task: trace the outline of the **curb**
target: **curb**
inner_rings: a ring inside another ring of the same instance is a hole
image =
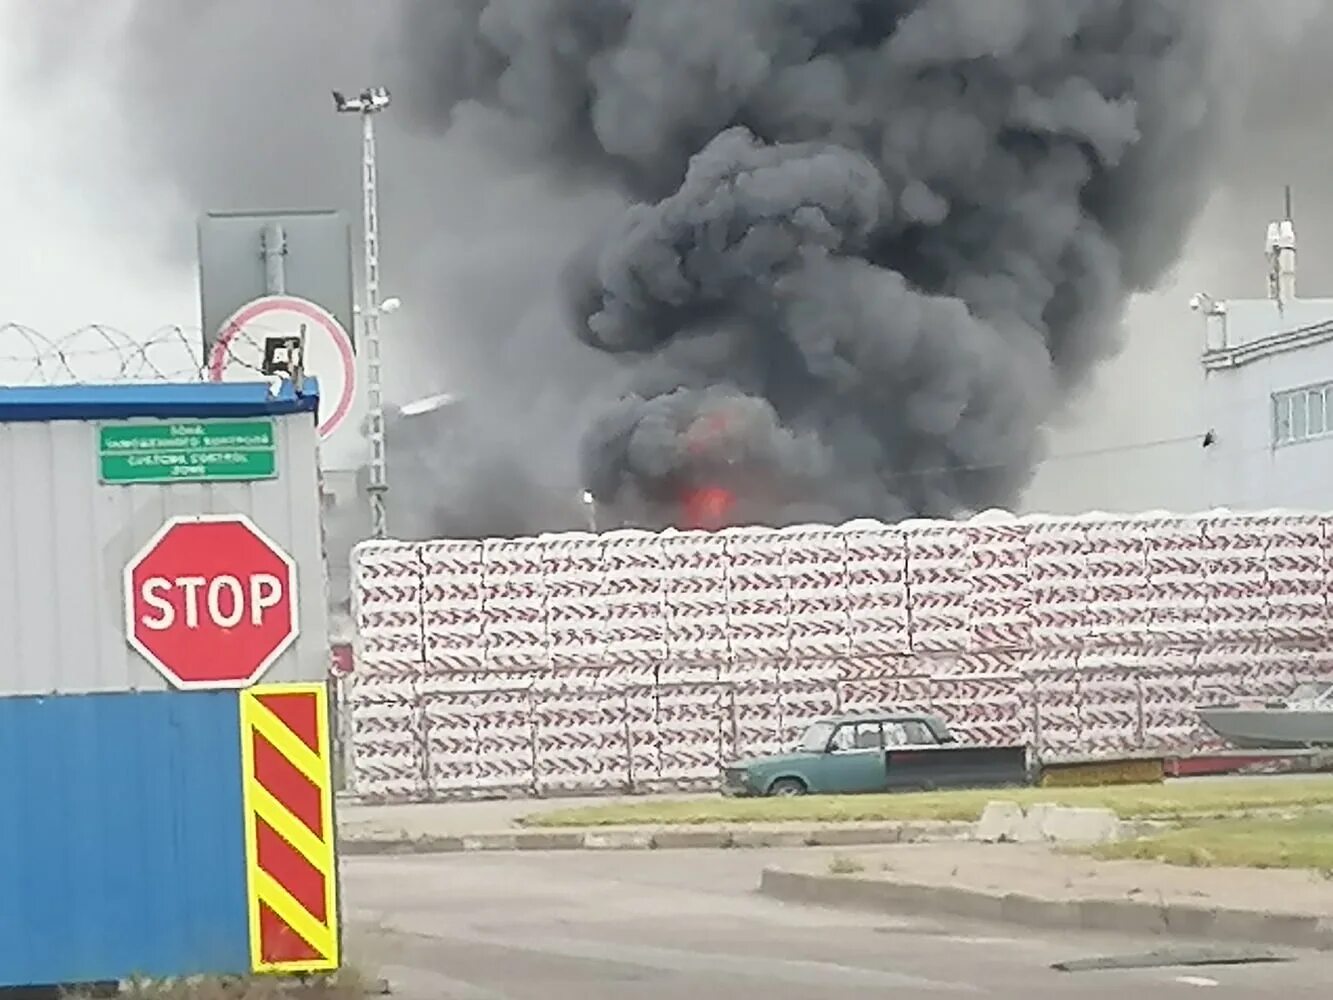
[[[1051,899],[1016,893],[1003,893],[844,876],[823,876],[766,868],[761,879],[759,893],[780,901],[846,908],[949,916],[1058,930],[1079,929],[1104,932],[1220,940],[1326,951],[1333,950],[1333,919],[1309,915],[1240,910],[1181,904],[1156,905],[1120,899]]]
[[[339,849],[342,856],[381,856],[489,852],[560,851],[602,851],[789,848],[880,845],[968,839],[975,825],[970,823],[911,822],[824,827],[814,826],[785,826],[779,829],[730,828],[719,827],[639,828],[614,828],[564,831],[550,830],[440,836],[431,835],[411,836],[401,833],[361,836],[340,836]]]

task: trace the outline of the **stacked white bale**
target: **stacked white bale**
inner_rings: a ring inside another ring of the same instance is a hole
[[[554,668],[603,666],[607,659],[606,622],[606,605],[604,601],[604,541],[595,535],[572,534],[548,537],[543,540],[542,562],[546,599],[546,616],[550,666]]]
[[[623,768],[627,776],[627,783],[634,788],[652,787],[660,784],[661,764],[661,743],[658,726],[659,689],[656,683],[651,681],[639,683],[628,680],[622,686],[618,686],[616,696],[603,701],[603,712],[619,711],[623,714],[611,723],[619,723],[624,735],[623,743],[618,743],[613,751],[617,757],[617,771]]]
[[[824,676],[826,661],[807,661],[793,660],[780,670],[777,688],[778,721],[781,745],[786,748],[792,746],[806,728],[815,721],[838,713],[839,705],[836,678]],[[812,665],[821,668],[812,671]]]
[[[907,551],[907,582],[910,606],[910,642],[913,653],[962,652],[971,648],[969,557],[969,532],[964,525],[950,523],[917,522],[906,525]]]
[[[646,532],[624,531],[605,535],[602,558],[601,589],[598,596],[605,609],[605,628],[606,656],[608,664],[658,664],[667,657],[667,622],[665,561],[659,535]]]
[[[930,709],[945,719],[965,737],[973,741],[1011,743],[1029,738],[1032,726],[1018,654],[1006,651],[942,658],[931,664]]]
[[[833,656],[841,650],[852,659],[889,657],[907,654],[912,650],[908,593],[908,554],[906,537],[903,532],[881,525],[873,527],[858,521],[841,532],[845,546],[846,602],[846,638],[829,633],[823,642]],[[811,586],[816,586],[827,574],[810,572]],[[796,600],[793,596],[793,634],[797,636]],[[826,624],[831,627],[837,620],[830,614]],[[833,567],[834,548],[830,553],[829,570]]]
[[[534,719],[532,688],[536,680],[536,674],[531,670],[519,673],[492,671],[481,674],[459,675],[459,692],[467,683],[476,736],[475,790],[480,792],[521,794],[532,789],[536,781],[536,733]]]
[[[1092,755],[1124,752],[1140,748],[1144,742],[1140,706],[1137,665],[1123,653],[1110,658],[1110,664],[1100,667],[1087,663],[1092,657],[1085,657],[1080,666],[1078,681],[1079,721],[1080,726],[1076,743],[1080,753]]]
[[[716,779],[722,741],[719,686],[715,683],[685,683],[681,684],[662,684],[657,687],[656,723],[657,727],[658,763],[657,782],[664,786],[697,785],[710,783]]]
[[[357,666],[348,685],[354,786],[369,798],[698,784],[727,757],[781,750],[808,721],[839,711],[933,709],[970,739],[1031,738],[1046,756],[1086,755],[1139,747],[1180,749],[1208,742],[1195,713],[1196,704],[1277,696],[1333,667],[1327,647],[1330,537],[1323,517],[1279,513],[1251,516],[1217,513],[1183,517],[1000,520],[991,515],[958,525],[931,522],[737,530],[714,535],[632,532],[492,542],[372,543],[356,553]]]
[[[354,561],[353,598],[356,629],[355,667],[347,685],[351,725],[354,784],[356,792],[366,798],[415,798],[427,791],[427,766],[420,696],[424,674],[423,653],[425,647],[422,612],[422,562],[418,547],[402,543],[378,542],[358,545]]]
[[[606,747],[620,742],[613,722],[609,724],[603,714],[604,691],[598,680],[591,676],[566,675],[538,679],[531,689],[534,749],[534,780],[538,792],[587,790],[598,791],[624,786],[625,776],[609,769]]]
[[[1038,750],[1044,755],[1059,757],[1077,752],[1082,725],[1080,716],[1079,655],[1077,650],[1057,650],[1045,648],[1024,656],[1020,668],[1028,681],[1025,693],[1028,700],[1027,709],[1032,713],[1034,736]]]
[[[1325,520],[1315,515],[1291,515],[1271,518],[1264,561],[1267,575],[1267,641],[1322,644],[1330,638],[1328,599],[1329,567],[1328,540]]]
[[[786,651],[793,660],[805,663],[836,663],[850,654],[855,632],[849,616],[854,598],[849,582],[848,534],[834,529],[796,528],[778,533],[780,568],[785,578],[788,614]],[[856,594],[868,615],[863,619],[863,627],[882,628],[877,616],[882,614],[883,602],[874,585],[880,581],[878,571],[872,570],[859,577]],[[899,606],[906,604],[900,593]],[[866,597],[876,602],[867,605]]]
[[[714,671],[728,659],[727,536],[719,533],[690,532],[664,535],[660,541],[664,567],[667,632],[666,661],[675,664],[697,664],[710,666]]]
[[[892,657],[859,661],[855,670],[836,681],[836,701],[840,712],[852,714],[870,713],[901,705],[907,710],[908,699],[914,698],[916,707],[928,710],[930,703],[930,677],[912,673],[919,667],[909,658]]]
[[[771,662],[766,664],[766,672],[755,669],[749,670],[742,676],[720,685],[718,703],[720,734],[725,760],[778,752],[784,747],[780,704],[782,688],[779,667]]]
[[[1150,532],[1145,524],[1134,519],[1112,518],[1087,523],[1085,527],[1087,585],[1085,634],[1082,645],[1093,647],[1133,647],[1145,641],[1149,631],[1151,608],[1147,557]]]
[[[450,796],[468,792],[479,787],[478,705],[473,690],[454,684],[441,684],[421,697],[427,756],[427,786],[433,795]],[[450,674],[455,682],[459,676],[475,677],[475,673],[463,675]]]
[[[1029,593],[1031,597],[1032,643],[1035,649],[1080,649],[1085,643],[1089,611],[1088,598],[1090,586],[1088,525],[1078,521],[1058,520],[1033,524],[1027,536],[1028,546]]]
[[[1204,563],[1207,631],[1210,643],[1264,642],[1268,629],[1268,577],[1266,555],[1272,522],[1265,519],[1221,515],[1207,518],[1204,527]]]
[[[485,572],[483,582],[485,621],[486,665],[488,669],[503,671],[540,669],[549,665],[549,643],[547,628],[546,590],[542,539],[529,538],[512,540],[489,540],[484,543]]]
[[[739,679],[760,664],[780,662],[789,653],[789,577],[784,558],[792,540],[788,534],[758,529],[746,529],[728,533],[724,537],[725,552],[726,632],[729,639],[729,660],[722,674],[725,679]]]
[[[1208,641],[1205,527],[1207,516],[1181,518],[1162,516],[1147,520],[1148,538],[1147,561],[1150,617],[1148,642],[1160,645],[1199,645]]]
[[[422,601],[425,641],[425,660],[429,671],[476,671],[486,668],[486,639],[483,626],[486,616],[484,580],[485,570],[484,544],[479,541],[440,541],[425,543],[419,546],[423,577]]]
[[[1031,647],[1032,639],[1032,596],[1028,586],[1027,545],[1028,526],[1021,523],[998,523],[967,527],[967,574],[969,586],[966,598],[967,614],[970,631],[969,648],[977,650],[1023,650]]]

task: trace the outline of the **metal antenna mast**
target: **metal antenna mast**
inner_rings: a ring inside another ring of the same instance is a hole
[[[388,490],[383,397],[381,347],[379,324],[381,312],[379,270],[379,245],[377,167],[374,116],[390,106],[390,94],[384,87],[370,87],[354,98],[347,98],[341,92],[333,91],[336,112],[360,115],[362,123],[362,171],[365,267],[365,287],[362,326],[368,385],[368,424],[371,453],[368,488],[373,538],[382,539],[388,535],[386,496]]]

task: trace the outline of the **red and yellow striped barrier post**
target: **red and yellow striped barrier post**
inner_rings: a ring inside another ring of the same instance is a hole
[[[339,966],[339,930],[331,755],[326,687],[322,684],[260,685],[240,693],[250,947],[254,973],[306,973],[335,971]]]

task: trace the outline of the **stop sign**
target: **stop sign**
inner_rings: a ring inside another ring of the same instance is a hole
[[[165,524],[124,569],[127,639],[177,689],[243,688],[255,682],[299,635],[295,562],[243,514],[176,517]]]

